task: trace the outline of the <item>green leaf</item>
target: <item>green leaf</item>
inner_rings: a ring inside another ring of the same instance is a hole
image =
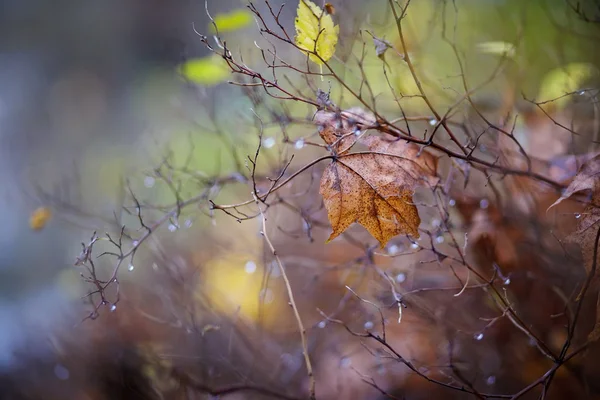
[[[214,18],[214,22],[217,28],[220,33],[225,32],[238,30],[243,28],[249,25],[253,21],[252,15],[248,10],[244,9],[237,9],[227,13],[223,13],[217,14]],[[210,28],[213,33],[215,33],[215,29],[213,24],[211,22]]]
[[[210,86],[216,85],[226,80],[230,74],[230,70],[226,62],[220,57],[220,56],[214,55],[209,57],[194,59],[190,60],[179,66],[180,73],[187,79],[198,84]]]

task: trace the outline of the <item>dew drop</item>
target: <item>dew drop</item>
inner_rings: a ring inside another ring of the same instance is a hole
[[[406,274],[402,272],[396,275],[396,281],[397,283],[401,283],[405,282],[406,278]]]
[[[585,90],[583,90],[579,92],[579,95],[583,96],[585,94]]]
[[[318,323],[318,327],[322,329],[326,327],[326,323],[325,321],[321,321]]]
[[[436,241],[439,245],[440,244],[444,242],[444,237],[441,235],[436,237]]]
[[[361,131],[360,129],[356,129],[354,132],[355,136],[360,136],[362,132]]]
[[[251,261],[247,261],[245,265],[245,272],[249,274],[253,274],[256,271],[257,267],[256,263],[255,262],[250,260]]]
[[[295,145],[294,144],[295,149],[302,149],[305,145],[304,139],[303,138],[299,138],[301,139],[296,140]]]
[[[70,373],[68,369],[67,368],[60,364],[56,364],[54,368],[54,373],[56,377],[60,380],[68,380],[70,375]]]
[[[490,376],[486,379],[487,386],[488,385],[493,385],[496,381],[496,377],[492,375]]]
[[[273,147],[276,143],[275,138],[271,137],[266,137],[268,138],[263,139],[263,146],[268,149]]]
[[[437,121],[436,119],[430,119],[429,121],[429,125],[434,126],[436,125]]]
[[[456,205],[456,201],[454,199],[450,199],[449,202],[449,206],[454,207]]]
[[[577,219],[581,218],[581,214],[577,213],[575,215],[576,220]]]
[[[412,243],[411,246],[412,249],[418,249],[419,247],[420,246],[416,243]]]
[[[169,224],[168,229],[171,232],[175,232],[177,230],[177,226],[173,224]]]
[[[193,223],[191,219],[186,219],[184,222],[184,226],[187,228],[190,228],[191,227]]]
[[[489,203],[487,199],[481,199],[479,203],[480,208],[483,209],[487,209],[489,205]]]
[[[340,361],[340,366],[343,368],[348,368],[351,364],[351,359],[348,357],[343,357]]]
[[[503,285],[509,285],[511,282],[510,278],[506,278],[503,283],[505,284]]]
[[[137,247],[139,245],[139,241],[135,240],[132,242],[132,246],[135,247]]]
[[[484,335],[481,331],[480,333],[478,333],[474,335],[474,339],[479,341],[483,339]]]
[[[144,180],[144,186],[148,188],[150,188],[154,187],[155,183],[155,178],[151,176],[146,176]]]
[[[389,255],[395,255],[399,253],[400,249],[398,245],[392,244],[394,245],[389,246],[388,251],[387,251]]]
[[[128,269],[128,271],[132,271],[134,270],[134,266],[133,264],[129,264]]]
[[[373,328],[374,326],[373,322],[369,321],[366,321],[364,325],[364,329],[369,330]]]
[[[433,219],[431,223],[432,226],[437,228],[438,227],[441,225],[441,221],[438,219]]]
[[[114,303],[112,306],[111,304],[110,311],[112,312],[116,311],[117,307]]]

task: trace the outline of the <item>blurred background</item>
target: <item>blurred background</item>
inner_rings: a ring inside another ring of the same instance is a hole
[[[175,158],[184,159],[189,152],[188,139],[195,141],[193,168],[211,174],[232,171],[236,160],[228,155],[231,142],[237,143],[242,160],[256,145],[256,132],[246,141],[247,131],[231,115],[249,118],[250,102],[226,83],[204,84],[188,80],[179,73],[181,63],[210,55],[196,31],[212,36],[207,7],[212,17],[244,8],[246,3],[239,0],[175,0],[74,1],[0,0],[0,257],[0,369],[14,372],[39,356],[39,379],[66,381],[73,372],[57,359],[57,338],[74,334],[89,311],[80,299],[90,288],[72,265],[94,230],[115,230],[110,221],[123,202],[123,184],[127,179],[150,199],[167,201],[169,188],[155,188],[151,172],[165,147],[171,146]],[[555,69],[571,65],[583,77],[571,88],[591,87],[599,81],[590,68],[600,66],[598,10],[593,2],[558,0],[414,0],[406,20],[408,44],[427,86],[444,88],[431,96],[440,107],[451,103],[460,88],[454,54],[442,35],[444,21],[460,26],[452,34],[465,58],[465,72],[474,87],[488,78],[498,61],[498,45],[516,43],[519,52],[500,78],[477,94],[475,101],[492,114],[504,103],[506,82],[514,83],[515,98],[557,94],[547,79]],[[164,240],[169,262],[205,262],[218,248],[239,247],[231,259],[218,258],[207,271],[231,271],[228,276],[203,277],[229,296],[228,305],[213,305],[217,309],[235,309],[233,304],[244,303],[251,321],[262,311],[243,294],[262,287],[259,279],[247,288],[252,272],[273,267],[263,262],[263,250],[247,253],[260,247],[257,223],[243,224],[238,238],[222,239],[239,225],[233,221],[211,225],[211,219],[201,213],[180,219],[193,232]],[[343,57],[357,51],[353,39],[365,28],[397,45],[387,1],[331,1],[336,9],[335,20],[341,28],[337,65],[343,65]],[[244,53],[247,63],[266,70],[252,44],[259,38],[254,20],[224,35],[232,49]],[[120,271],[141,285],[156,285],[152,257],[146,256],[129,271]],[[597,108],[584,93],[579,108],[576,100],[570,104],[582,120],[593,119]],[[415,89],[402,65],[392,79],[396,88],[408,94]],[[376,90],[386,85],[378,60],[365,66]],[[49,209],[51,216],[41,229],[33,229],[31,218],[40,207]],[[288,1],[281,20],[292,33],[297,3]],[[281,362],[301,370],[300,354],[289,346]],[[338,263],[340,254],[320,249],[313,253],[325,263]],[[271,132],[273,157],[286,146],[276,128]],[[226,140],[205,127],[208,116],[220,122]],[[248,191],[244,186],[220,199],[246,199]],[[424,105],[410,103],[405,108],[416,115],[428,113]],[[576,3],[581,5],[595,22],[585,21],[573,10]],[[319,153],[296,146],[300,161]],[[292,139],[312,135],[314,128],[292,131]],[[83,330],[102,336],[93,320]],[[598,126],[585,124],[589,138],[598,133]],[[590,144],[589,140],[572,151],[580,154]],[[518,125],[524,138],[532,125]],[[285,318],[275,313],[272,322],[289,319],[287,307]],[[285,48],[280,52],[293,58],[293,49]],[[530,140],[528,151],[536,151],[537,144]],[[278,299],[286,297],[281,290],[273,295]],[[266,11],[264,2],[256,2],[257,7]],[[272,0],[275,9],[283,2]],[[310,323],[319,324],[318,314]],[[387,60],[395,66],[392,54]],[[386,110],[394,107],[391,99]]]

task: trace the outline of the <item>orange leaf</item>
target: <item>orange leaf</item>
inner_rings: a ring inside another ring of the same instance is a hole
[[[420,221],[418,211],[412,200],[415,187],[420,184],[435,186],[439,179],[435,176],[437,160],[430,154],[425,151],[420,151],[417,146],[398,140],[388,140],[372,136],[363,141],[371,151],[337,155],[336,159],[328,166],[322,177],[320,189],[333,231],[328,240],[332,240],[348,228],[352,223],[357,222],[365,227],[373,237],[377,239],[382,247],[393,237],[400,234],[408,234],[418,238]],[[348,144],[340,141],[338,145],[345,154]],[[328,135],[322,135],[325,141],[329,143]]]
[[[40,207],[31,214],[29,222],[31,229],[38,231],[44,228],[50,219],[52,215],[50,209],[46,207]]]

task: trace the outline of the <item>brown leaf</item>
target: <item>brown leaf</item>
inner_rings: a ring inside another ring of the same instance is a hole
[[[576,230],[566,238],[567,242],[575,243],[580,246],[583,258],[585,268],[588,274],[592,271],[594,263],[598,264],[598,259],[594,260],[594,255],[597,245],[596,238],[598,229],[600,229],[600,156],[596,156],[584,164],[580,169],[578,173],[562,195],[551,207],[574,195],[576,193],[584,191],[591,192],[591,200],[585,208],[583,213],[575,215],[579,220]],[[595,285],[598,281],[598,273],[593,277]]]
[[[593,199],[593,203],[586,207],[583,214],[577,216],[580,218],[576,231],[569,235],[566,239],[567,242],[575,243],[580,246],[586,270],[589,274],[591,270],[594,259],[595,238],[597,232],[600,227],[600,208],[599,208],[593,204],[597,204]],[[594,196],[596,201],[600,201],[598,193]]]
[[[418,230],[420,219],[417,209],[412,200],[414,190],[417,185],[435,185],[439,182],[436,176],[436,159],[424,150],[420,152],[417,146],[398,140],[386,140],[372,135],[364,141],[371,151],[339,155],[325,170],[321,181],[320,192],[323,197],[329,220],[333,229],[328,241],[334,239],[356,221],[365,227],[373,237],[377,239],[383,248],[391,237],[401,234],[408,234],[418,238]]]
[[[598,200],[600,200],[600,156],[596,156],[585,163],[559,199],[548,208],[555,206],[576,193],[583,191],[590,191],[592,194],[592,204],[600,205],[599,201],[594,201],[594,197]]]
[[[371,114],[363,110],[359,106],[337,113],[326,111],[320,111],[315,114],[315,123],[319,125],[320,130],[319,133],[322,139],[338,154],[342,154],[348,151],[356,142],[365,127],[373,126],[375,123],[375,117]]]
[[[600,293],[597,298],[596,307],[596,317],[594,326],[592,330],[588,335],[588,338],[587,336],[588,341],[597,341],[600,337]]]

